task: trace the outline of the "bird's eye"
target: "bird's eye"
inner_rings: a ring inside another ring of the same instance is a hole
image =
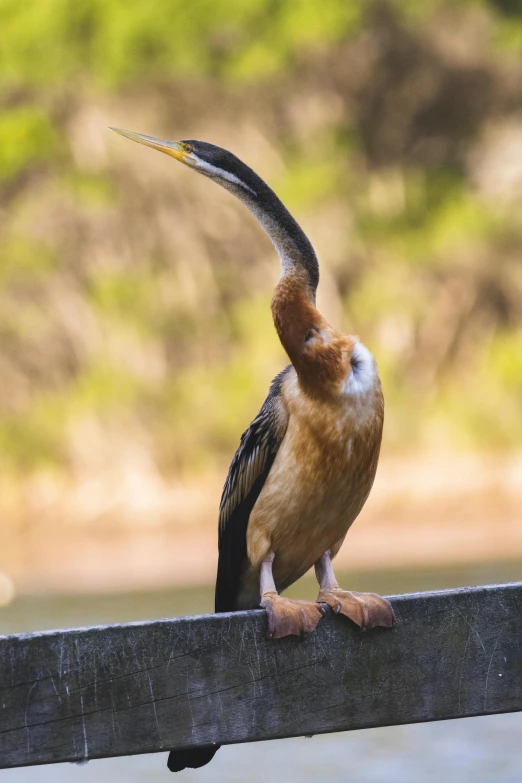
[[[193,152],[194,148],[192,144],[184,144],[184,149],[185,153],[190,154]]]
[[[309,330],[308,331],[305,336],[305,342],[309,342],[318,332],[317,328],[313,328]]]

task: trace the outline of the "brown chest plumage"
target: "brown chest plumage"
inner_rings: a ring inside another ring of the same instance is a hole
[[[283,589],[299,578],[328,550],[336,554],[349,528],[360,512],[373,484],[378,461],[383,425],[383,400],[379,384],[373,394],[358,405],[343,399],[317,400],[302,392],[297,377],[293,372],[283,386],[283,400],[288,409],[289,421],[287,431],[267,480],[250,517],[247,534],[248,568],[245,574],[245,595],[257,590],[259,565],[269,552],[275,553],[274,576],[278,589]]]

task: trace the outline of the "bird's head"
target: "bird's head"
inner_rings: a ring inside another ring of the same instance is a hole
[[[241,190],[243,197],[257,198],[257,191],[259,179],[251,169],[230,152],[218,146],[209,143],[196,140],[169,141],[130,131],[116,128],[110,128],[116,132],[132,140],[150,147],[174,158],[185,165],[214,180],[229,190],[236,192]]]

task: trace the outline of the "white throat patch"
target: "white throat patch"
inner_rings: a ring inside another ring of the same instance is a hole
[[[357,396],[364,396],[373,388],[377,373],[376,364],[373,356],[367,348],[360,342],[356,342],[352,354],[352,363],[351,370],[343,385],[343,393],[348,395]]]
[[[211,164],[199,158],[195,155],[191,155],[197,164],[192,167],[208,173],[209,176],[214,177],[219,177],[248,191],[257,197],[257,193],[253,189],[248,186],[241,180],[233,174]]]

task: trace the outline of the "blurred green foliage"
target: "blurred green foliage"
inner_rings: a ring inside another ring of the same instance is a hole
[[[504,132],[522,144],[522,11],[519,3],[462,0],[446,3],[251,0],[247,2],[100,0],[0,0],[0,464],[3,471],[25,475],[44,466],[77,473],[89,469],[75,445],[89,422],[99,423],[93,450],[111,441],[138,443],[165,474],[213,467],[232,453],[241,432],[262,402],[269,380],[285,363],[270,321],[270,291],[277,274],[276,259],[246,213],[208,182],[194,182],[173,170],[169,176],[143,152],[108,137],[105,126],[128,116],[144,132],[217,130],[217,143],[226,143],[264,173],[310,234],[323,258],[325,305],[344,328],[357,331],[378,357],[388,403],[387,444],[394,449],[420,444],[508,448],[522,445],[522,219],[522,163],[502,158]]]
[[[50,0],[44,3],[35,0],[22,4],[9,0],[1,0],[0,15],[4,41],[0,51],[0,69],[4,76],[4,87],[39,87],[77,77],[110,89],[139,80],[145,84],[151,79],[160,81],[189,76],[219,74],[226,78],[254,80],[288,66],[304,47],[325,46],[359,29],[364,2],[344,3],[339,0],[325,0],[320,4],[305,0],[286,3],[279,0],[233,0],[223,3],[201,0],[188,4],[180,0],[156,0],[148,4],[135,0]]]
[[[53,152],[56,144],[51,123],[49,118],[44,111],[35,107],[24,106],[12,108],[0,118],[0,179],[6,180],[33,167],[42,161],[48,160],[53,157]]]

